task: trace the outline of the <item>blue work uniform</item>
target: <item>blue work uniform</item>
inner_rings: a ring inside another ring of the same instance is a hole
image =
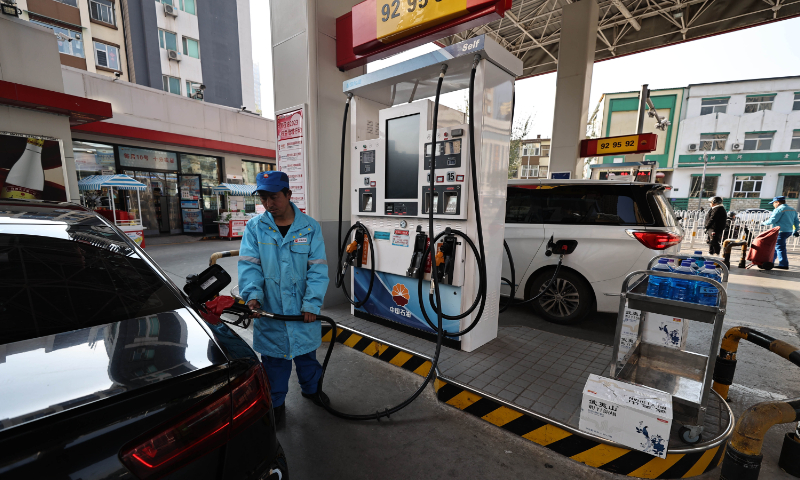
[[[299,315],[303,312],[319,314],[329,280],[323,237],[318,222],[303,213],[292,202],[295,218],[284,237],[268,211],[248,221],[241,243],[238,266],[240,294],[245,301],[257,300],[265,311],[286,315]],[[316,393],[321,367],[315,357],[316,350],[321,344],[321,322],[280,321],[262,317],[254,320],[254,349],[262,355],[262,361],[268,377],[274,406],[282,406],[287,391],[292,359],[294,359],[302,390],[306,394]]]
[[[761,224],[781,227],[775,249],[775,265],[783,267],[788,267],[788,259],[786,247],[787,239],[792,235],[794,231],[800,231],[800,222],[797,211],[785,204],[780,204],[773,212],[770,218]]]

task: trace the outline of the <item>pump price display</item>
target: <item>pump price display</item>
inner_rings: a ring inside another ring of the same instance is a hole
[[[645,153],[655,151],[657,147],[657,135],[653,133],[643,134],[592,139],[586,139],[581,141],[580,157],[586,157],[601,156],[614,154],[627,153]]]
[[[467,0],[377,0],[377,39],[385,44],[408,35],[416,31],[428,28],[468,13],[467,8]]]

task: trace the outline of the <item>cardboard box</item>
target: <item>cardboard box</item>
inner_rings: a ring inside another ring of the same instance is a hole
[[[618,355],[618,361],[623,362],[626,356],[637,340],[640,322],[642,315],[642,311],[631,309],[626,307],[624,314],[623,323],[621,331]]]
[[[642,341],[646,343],[669,347],[674,349],[685,350],[686,342],[688,335],[688,323],[685,319],[648,312],[642,334]]]
[[[668,393],[643,386],[631,384],[591,374],[584,387],[579,423],[580,430],[660,458],[666,458],[672,418],[672,399]]]

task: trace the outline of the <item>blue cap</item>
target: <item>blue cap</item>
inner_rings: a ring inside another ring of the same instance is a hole
[[[658,261],[658,263],[662,264],[666,264],[669,263],[669,259],[667,258],[660,258]]]
[[[256,191],[278,192],[285,188],[289,188],[288,176],[284,172],[276,171],[265,171],[257,174],[256,181],[257,186]]]
[[[773,198],[772,202],[781,201],[781,202],[785,202],[785,196],[777,196]]]
[[[697,255],[702,255],[702,251],[694,251],[694,254]]]

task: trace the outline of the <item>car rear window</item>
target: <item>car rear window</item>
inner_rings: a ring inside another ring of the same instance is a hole
[[[588,183],[584,184],[512,186],[508,188],[508,194],[506,214],[506,223],[578,224],[583,225],[653,225],[657,223],[646,198],[646,191],[641,186]]]
[[[4,344],[183,308],[183,304],[163,281],[127,243],[112,230],[98,224],[92,225],[3,225],[0,235],[0,343]]]
[[[673,227],[677,225],[677,223],[672,205],[666,197],[665,197],[663,189],[653,189],[648,191],[649,202],[653,204],[653,210],[658,212],[657,219],[658,226]]]

